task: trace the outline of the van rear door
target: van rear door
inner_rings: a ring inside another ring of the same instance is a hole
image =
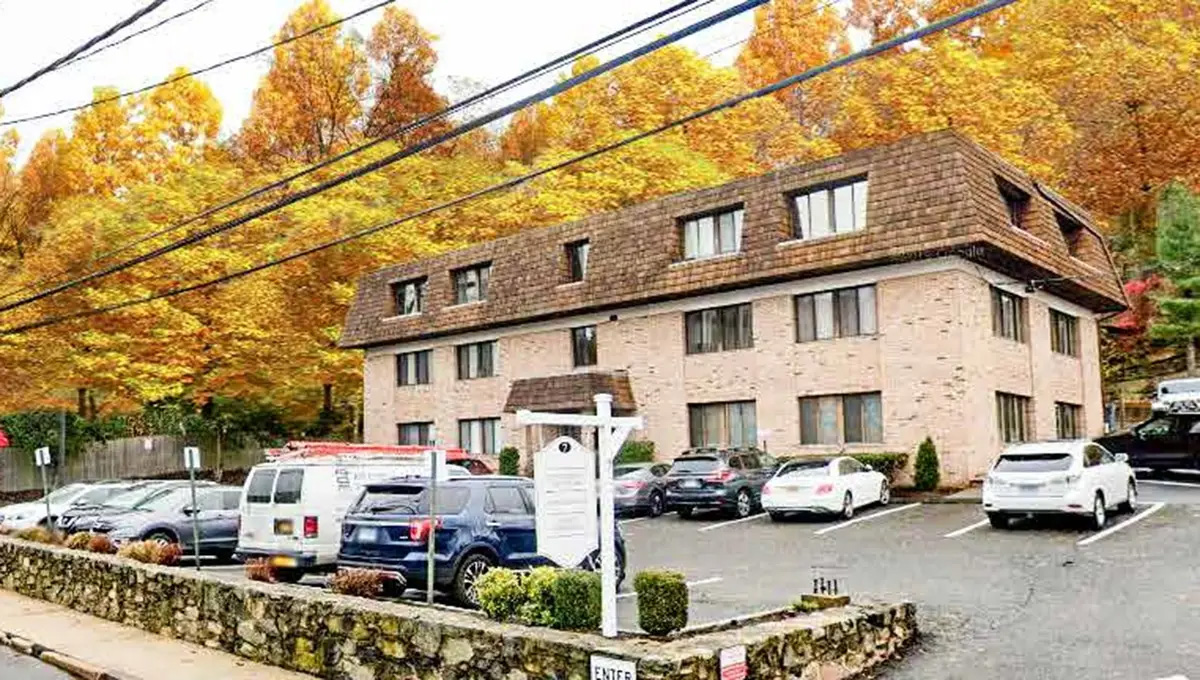
[[[272,503],[272,498],[277,472],[276,466],[259,466],[253,469],[246,483],[242,501],[241,516],[241,525],[238,541],[238,549],[259,552],[270,552],[278,549],[272,526],[274,513]]]
[[[305,515],[301,501],[305,474],[305,468],[280,468],[276,478],[272,500],[272,533],[279,550],[286,553],[300,553],[302,548],[301,542],[307,531],[311,533],[312,527],[306,526]]]

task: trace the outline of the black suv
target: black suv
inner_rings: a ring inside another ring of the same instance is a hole
[[[1129,431],[1098,438],[1094,441],[1114,453],[1126,453],[1129,458],[1129,466],[1159,470],[1200,468],[1200,413],[1156,413],[1148,420],[1133,427]]]
[[[761,488],[774,475],[779,463],[767,453],[756,448],[734,448],[726,449],[704,448],[689,450],[675,460],[667,475],[666,490],[666,507],[677,511],[681,517],[688,518],[698,509],[718,509],[739,518],[750,516],[761,504]]]

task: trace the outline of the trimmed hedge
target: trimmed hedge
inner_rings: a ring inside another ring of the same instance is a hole
[[[649,635],[664,636],[684,628],[688,623],[689,595],[684,575],[673,571],[648,571],[639,572],[634,578],[634,588],[638,597],[638,625]]]
[[[527,625],[548,627],[553,625],[553,586],[558,577],[560,570],[553,567],[537,567],[525,574],[522,579],[525,597],[525,601],[519,608],[517,617],[520,622]]]
[[[499,455],[499,474],[509,476],[519,476],[520,456],[519,450],[514,447],[509,446],[502,449]]]
[[[514,570],[503,568],[493,568],[480,576],[476,583],[476,591],[480,608],[489,618],[500,621],[506,621],[514,617],[526,599],[525,592],[518,575]]]
[[[869,465],[875,470],[885,475],[890,482],[894,481],[897,474],[906,469],[908,458],[908,453],[859,453],[850,456],[864,465]]]
[[[573,569],[561,570],[551,586],[553,627],[565,630],[587,630],[599,628],[601,623],[601,576],[597,573]]]
[[[939,462],[936,447],[929,436],[919,445],[915,464],[914,483],[916,489],[923,491],[931,491],[938,487],[940,479]]]
[[[645,463],[654,462],[655,458],[655,444],[651,441],[628,441],[623,444],[616,458],[615,463],[620,464]]]

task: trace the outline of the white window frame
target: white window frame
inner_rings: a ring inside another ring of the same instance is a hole
[[[700,260],[708,258],[739,253],[741,249],[744,221],[744,206],[737,206],[682,218],[680,231],[683,242],[683,260]]]
[[[867,209],[869,194],[869,184],[867,176],[852,179],[801,191],[791,195],[790,202],[794,217],[793,237],[799,240],[810,240],[865,230],[867,226]]]

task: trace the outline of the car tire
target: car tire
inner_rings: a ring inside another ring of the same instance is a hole
[[[220,550],[213,552],[214,559],[219,563],[229,563],[233,562],[234,550]]]
[[[783,512],[773,511],[768,511],[768,516],[772,522],[780,522],[785,519],[785,515]]]
[[[886,479],[881,482],[879,501],[878,500],[880,506],[887,506],[890,502],[890,485]]]
[[[748,490],[743,488],[736,493],[734,505],[732,509],[733,516],[738,519],[749,517],[753,513],[754,507],[753,497]]]
[[[168,532],[162,531],[154,531],[147,535],[144,540],[156,542],[163,544],[170,544],[179,542],[177,538]]]
[[[1097,491],[1094,497],[1092,513],[1090,519],[1091,528],[1098,531],[1104,529],[1107,523],[1107,509],[1104,497],[1102,492]]]
[[[847,491],[844,496],[842,509],[840,513],[841,518],[845,520],[851,520],[854,516],[854,504],[851,492]]]
[[[600,567],[601,563],[600,556],[600,551],[597,549],[583,561],[580,567],[588,571],[600,573]],[[616,575],[616,586],[618,591],[623,582],[626,571],[625,559],[619,550],[616,553],[617,566]]]
[[[1136,512],[1137,504],[1137,495],[1136,484],[1134,480],[1130,479],[1127,483],[1127,497],[1125,502],[1121,504],[1120,509],[1123,512],[1133,513]]]
[[[987,513],[987,516],[990,524],[993,528],[1000,529],[1008,529],[1010,525],[1008,516],[1002,513],[995,512]]]
[[[299,582],[304,577],[305,573],[302,569],[294,568],[275,568],[272,573],[274,581],[282,583],[294,584]]]
[[[693,516],[694,508],[684,506],[677,509],[679,517],[685,519],[689,519]]]
[[[664,511],[664,503],[662,495],[658,491],[650,493],[648,509],[648,516],[653,518],[661,516]]]
[[[475,584],[479,576],[496,566],[494,560],[485,554],[479,553],[473,553],[464,558],[460,564],[456,573],[453,584],[453,594],[456,601],[465,606],[472,608],[478,608],[478,601],[475,591]]]

